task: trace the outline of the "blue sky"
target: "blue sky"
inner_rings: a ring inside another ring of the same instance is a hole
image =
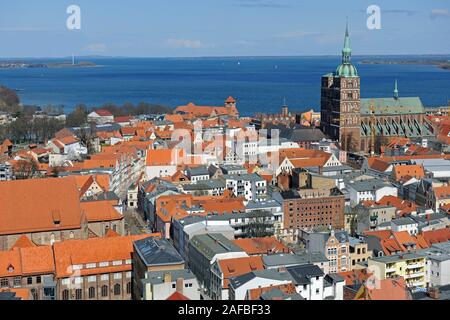
[[[96,55],[153,57],[220,56],[256,55],[329,55],[339,54],[342,47],[346,16],[349,20],[353,54],[450,54],[450,0],[343,0],[339,1],[281,0],[135,0],[119,1],[97,0],[2,0],[0,4],[0,57],[58,57],[72,55]],[[67,8],[71,3],[81,7],[81,31],[70,31],[66,29]],[[366,8],[373,3],[381,7],[382,30],[368,30],[366,26],[367,15]]]

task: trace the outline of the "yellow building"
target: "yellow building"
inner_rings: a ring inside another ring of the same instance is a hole
[[[427,288],[426,269],[426,258],[413,253],[403,253],[405,254],[372,258],[368,260],[368,267],[370,271],[374,273],[375,276],[381,280],[399,277],[404,277],[406,284],[409,288]]]

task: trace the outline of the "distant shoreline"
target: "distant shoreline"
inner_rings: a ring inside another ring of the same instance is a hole
[[[75,64],[68,62],[62,62],[42,63],[38,63],[16,62],[0,62],[0,69],[26,69],[33,68],[31,69],[42,68],[85,68],[98,66],[95,63],[82,61]]]
[[[364,64],[373,64],[377,65],[382,64],[394,64],[415,65],[433,65],[445,70],[450,70],[450,61],[446,60],[363,60],[359,63]]]

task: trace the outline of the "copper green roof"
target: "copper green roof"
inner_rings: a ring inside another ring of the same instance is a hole
[[[350,39],[348,29],[348,23],[347,23],[344,42],[344,47],[342,51],[342,61],[341,65],[338,66],[335,73],[335,76],[340,77],[357,77],[358,75],[356,67],[351,64],[351,57],[352,51],[350,45]]]
[[[372,102],[374,107],[375,115],[391,115],[412,114],[416,114],[425,113],[424,107],[419,97],[402,97],[398,98],[383,98],[365,99],[361,99],[361,116],[367,116],[372,114],[371,109]]]

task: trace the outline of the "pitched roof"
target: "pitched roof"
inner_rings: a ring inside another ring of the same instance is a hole
[[[416,179],[420,179],[426,176],[425,175],[424,169],[422,165],[396,165],[393,170],[395,181],[399,181],[407,176],[411,177],[415,177]]]
[[[367,159],[368,165],[370,169],[380,172],[386,172],[389,168],[391,165],[389,162],[382,160],[379,158],[372,157]]]
[[[0,215],[0,235],[57,230],[78,229],[81,225],[81,214],[78,191],[75,179],[72,177],[62,178],[34,179],[10,181],[0,183],[0,203],[2,203],[2,211]]]
[[[104,117],[106,116],[111,117],[109,116],[113,116],[111,112],[107,110],[103,109],[100,109],[93,111],[100,116]]]
[[[165,239],[161,239],[148,237],[140,240],[136,240],[133,245],[135,253],[138,254],[141,259],[146,266],[163,266],[176,265],[184,263],[183,259],[173,246]]]
[[[146,158],[146,166],[165,166],[169,165],[174,166],[181,162],[181,158],[185,153],[181,150],[175,149],[158,149],[154,150],[148,150]]]
[[[450,198],[450,186],[443,186],[439,187],[434,187],[433,190],[435,194],[436,199],[446,199]]]
[[[412,300],[407,287],[405,280],[401,277],[394,279],[389,279],[379,280],[375,283],[371,283],[363,285],[360,290],[355,297],[355,300]]]
[[[111,204],[109,201],[95,201],[93,202],[81,202],[80,207],[82,211],[85,215],[88,222],[112,221],[119,220],[123,219],[123,215],[118,212]]]
[[[260,287],[247,290],[247,294],[248,300],[260,300],[262,295],[271,291],[275,289],[277,289],[286,294],[291,295],[296,294],[296,288],[294,284],[293,283],[289,283],[287,284],[277,285],[273,285],[264,287]]]
[[[245,238],[237,239],[233,241],[236,245],[243,249],[247,254],[252,255],[260,254],[281,253],[288,253],[290,252],[289,248],[284,245],[280,242],[274,237],[262,237],[258,238]]]
[[[219,267],[222,272],[223,276],[223,288],[228,288],[229,284],[229,278],[235,277],[257,270],[263,270],[264,268],[262,257],[258,256],[251,257],[246,257],[227,259],[222,259],[218,260]]]
[[[12,249],[17,248],[22,248],[33,247],[37,246],[25,235],[23,235],[19,237],[19,238],[12,247]]]
[[[178,292],[174,292],[173,294],[169,296],[166,300],[191,300],[182,294]]]
[[[155,235],[141,235],[117,237],[95,238],[84,240],[70,240],[54,243],[54,255],[56,271],[56,277],[61,278],[71,276],[73,272],[72,265],[83,265],[96,263],[98,265],[94,268],[82,268],[80,271],[80,276],[103,273],[131,271],[131,264],[126,264],[125,261],[132,259],[133,245],[134,241],[148,237],[156,236]],[[123,264],[114,266],[112,262],[121,260]],[[104,262],[109,265],[102,267],[98,264]]]
[[[450,241],[450,229],[448,228],[443,228],[445,229],[441,229],[430,231],[426,231],[422,233],[422,236],[426,242],[429,246],[436,243],[441,243],[445,242]]]

